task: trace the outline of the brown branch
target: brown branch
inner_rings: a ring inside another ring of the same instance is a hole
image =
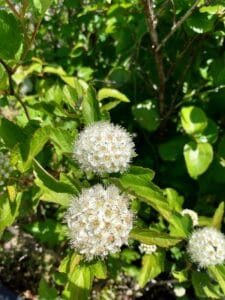
[[[201,0],[197,0],[192,6],[180,19],[174,26],[172,26],[171,30],[167,35],[161,42],[158,46],[157,45],[156,52],[157,52],[163,47],[170,38],[176,31],[186,20],[194,11],[197,6]]]
[[[6,2],[15,16],[19,18],[20,18],[20,14],[18,12],[15,8],[13,4],[10,0],[6,0]]]
[[[34,42],[35,39],[39,28],[41,23],[41,18],[36,25],[31,37],[25,50],[21,58],[22,61],[25,58],[31,47]]]
[[[161,51],[157,51],[158,45],[159,45],[158,38],[157,29],[156,31],[157,22],[156,15],[155,17],[153,6],[153,1],[151,0],[146,0],[144,1],[145,7],[145,11],[146,13],[149,30],[150,37],[152,42],[152,48],[154,53],[157,70],[159,79],[158,95],[159,101],[159,106],[161,117],[163,116],[164,110],[164,103],[165,83],[165,77],[164,70],[163,59]]]
[[[15,92],[13,85],[12,74],[13,76],[13,71],[10,66],[9,66],[1,59],[0,58],[0,63],[4,68],[5,69],[8,76],[9,82],[10,91],[10,95],[14,96],[18,101],[21,105],[24,110],[26,116],[29,121],[30,119],[29,113],[26,106],[23,102],[19,95],[16,93]]]

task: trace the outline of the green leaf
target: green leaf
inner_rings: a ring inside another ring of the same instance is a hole
[[[98,261],[92,264],[91,267],[93,271],[95,277],[99,279],[106,279],[107,277],[107,268],[105,262],[103,261],[98,260]]]
[[[216,299],[221,299],[223,295],[220,290],[218,285],[216,285],[214,281],[213,283],[212,281],[208,274],[204,272],[199,272],[193,271],[192,274],[192,282],[195,292],[196,296],[201,298],[204,297],[208,297]]]
[[[74,194],[78,192],[76,188],[77,187],[72,187],[72,185],[67,184],[63,182],[61,182],[56,179],[51,175],[34,159],[33,161],[34,165],[34,168],[36,175],[43,183],[48,189],[50,189],[55,192],[59,193],[63,193]]]
[[[48,300],[57,299],[57,290],[54,288],[49,286],[48,282],[43,278],[41,278],[38,289],[39,300],[40,299]]]
[[[47,10],[50,6],[52,2],[52,0],[32,0],[33,5],[35,9],[39,15],[43,16]]]
[[[22,43],[22,34],[19,22],[14,16],[14,15],[3,10],[0,10],[0,42],[1,40],[0,47],[0,57],[5,60],[11,59],[15,59],[16,53],[20,50]]]
[[[165,219],[169,221],[172,212],[171,211],[168,204],[165,199],[162,191],[155,185],[150,181],[153,177],[153,173],[151,170],[142,168],[136,169],[131,168],[130,171],[122,175],[119,179],[115,178],[111,178],[110,180],[119,185],[133,194],[140,200],[145,202],[151,206],[157,211],[162,214]]]
[[[54,203],[67,207],[72,198],[71,193],[60,193],[53,191],[45,186],[43,182],[39,179],[37,179],[39,178],[35,179],[35,183],[40,189],[40,200],[47,202]]]
[[[127,97],[127,96],[115,89],[107,88],[103,88],[99,90],[97,96],[98,100],[100,101],[106,98],[112,98],[117,99],[122,102],[130,102],[130,101]]]
[[[186,22],[187,22],[188,27],[193,31],[199,34],[205,33],[210,31],[213,29],[214,25],[215,18],[214,16],[210,14],[204,13],[195,12],[193,15],[188,18]]]
[[[223,292],[223,295],[225,295],[225,265],[218,265],[216,266],[212,266],[208,267],[208,270],[210,273],[219,284]]]
[[[75,108],[76,103],[77,105],[78,99],[78,95],[76,89],[68,85],[65,85],[63,88],[63,93],[65,97],[65,102],[69,104],[72,108]]]
[[[209,119],[208,120],[208,124],[207,126],[200,135],[195,135],[194,137],[197,142],[198,142],[207,143],[205,142],[211,143],[215,143],[218,137],[218,127],[216,123],[213,120]]]
[[[147,229],[143,229],[135,228],[131,230],[130,234],[130,238],[134,239],[146,244],[153,244],[163,248],[167,248],[171,246],[175,245],[181,241],[182,240],[181,238],[173,237],[165,233],[157,232],[153,230]]]
[[[26,136],[23,131],[19,126],[5,118],[1,118],[0,121],[0,136],[4,141],[7,147],[11,149],[17,144],[25,143],[24,142],[25,139],[26,141]]]
[[[52,219],[46,219],[43,221],[37,221],[33,223],[24,225],[24,228],[36,238],[49,247],[52,248],[61,242],[65,239],[65,229],[62,224]]]
[[[4,230],[5,228],[11,225],[12,225],[19,213],[19,210],[21,202],[22,195],[21,193],[17,193],[16,197],[13,202],[9,200],[6,193],[5,193],[1,195],[0,196],[0,235]]]
[[[207,170],[213,159],[213,150],[212,146],[208,143],[200,143],[190,142],[184,146],[184,156],[187,169],[189,174],[193,179],[197,179],[198,176],[202,174]]]
[[[45,145],[49,139],[50,133],[51,133],[51,129],[50,126],[48,126],[41,128],[37,129],[31,138],[22,145],[23,149],[24,149],[23,153],[23,172],[27,171],[31,166],[32,165],[32,161],[42,150]]]
[[[190,107],[183,107],[181,111],[181,122],[183,127],[187,134],[192,135],[202,133],[205,128],[207,127],[208,121],[208,120],[203,110],[197,107],[193,106],[188,106]]]
[[[134,119],[138,122],[141,127],[151,132],[156,130],[159,127],[160,123],[160,117],[159,112],[157,106],[156,100],[147,100],[143,102],[136,105],[132,106],[132,112],[134,116]]]
[[[142,267],[139,275],[138,282],[141,288],[143,288],[146,284],[148,282],[152,279],[154,278],[164,271],[164,263],[165,257],[164,253],[158,252],[148,255],[144,255],[142,259]]]
[[[171,188],[167,188],[165,189],[164,190],[164,194],[166,198],[169,205],[170,209],[176,211],[176,212],[180,212],[182,210],[182,206],[184,202],[184,197],[180,195],[179,195],[177,191]]]
[[[59,128],[52,128],[51,131],[50,139],[55,146],[56,150],[57,153],[60,154],[70,153],[72,152],[75,138],[76,133],[77,134],[76,130],[71,131]]]
[[[63,299],[65,298],[71,300],[87,300],[89,296],[91,289],[94,277],[94,273],[92,268],[89,263],[80,262],[81,258],[81,256],[75,254],[71,255],[65,259],[63,263],[60,267],[60,271],[62,272],[62,270],[67,273],[68,281],[62,293]]]
[[[73,252],[75,251],[71,251],[61,262],[59,268],[59,272],[68,274],[71,271],[79,264],[82,259],[82,256],[75,253]]]
[[[161,158],[165,161],[176,161],[183,153],[183,148],[188,138],[183,136],[177,136],[174,138],[172,138],[168,140],[168,141],[164,143],[159,145],[159,154]]]
[[[186,238],[189,236],[192,230],[192,222],[191,218],[187,216],[183,216],[179,214],[175,213],[172,214],[174,215],[171,215],[169,228],[171,236],[176,236]]]
[[[220,230],[222,225],[224,212],[224,202],[221,202],[216,210],[212,219],[212,225],[210,225],[218,229],[219,230]]]
[[[100,115],[99,104],[96,98],[96,94],[94,89],[91,87],[90,86],[87,90],[82,103],[82,111],[84,119],[85,125],[89,125],[90,124],[100,120],[101,119]]]

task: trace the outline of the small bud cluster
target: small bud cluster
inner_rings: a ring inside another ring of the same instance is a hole
[[[79,197],[73,198],[71,202],[65,218],[69,229],[69,237],[71,242],[71,246],[77,251],[85,256],[87,260],[91,260],[95,257],[101,257],[103,258],[109,254],[117,252],[123,244],[127,244],[129,233],[132,228],[133,218],[133,213],[128,209],[129,201],[126,195],[120,193],[119,189],[115,186],[111,185],[106,188],[99,184],[87,189],[83,189]]]
[[[74,147],[74,157],[79,164],[81,169],[85,171],[90,171],[97,174],[111,173],[118,172],[122,172],[126,171],[132,159],[135,155],[134,144],[130,135],[125,129],[117,125],[114,125],[108,122],[97,122],[85,128],[80,134],[79,137],[76,141]]]
[[[205,268],[209,266],[217,265],[218,264],[222,264],[225,260],[225,236],[221,232],[216,229],[212,227],[203,227],[205,228],[198,229],[193,232],[189,240],[188,244],[187,251],[192,261],[198,264],[200,267]]]
[[[9,178],[11,173],[12,173],[13,169],[12,165],[11,167],[10,159],[9,155],[4,153],[0,152],[0,187],[5,185]]]
[[[198,218],[198,214],[194,211],[190,209],[185,209],[181,211],[181,215],[186,216],[184,215],[188,215],[192,220],[193,226],[197,226],[199,225]]]
[[[142,243],[139,245],[139,249],[142,254],[151,254],[155,252],[156,252],[157,248],[157,246],[155,245],[150,245]]]

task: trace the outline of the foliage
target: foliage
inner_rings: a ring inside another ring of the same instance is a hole
[[[211,1],[111,0],[86,1],[58,0],[0,1],[0,40],[5,42],[0,44],[0,153],[9,155],[12,171],[9,176],[3,176],[4,168],[0,171],[0,178],[4,178],[4,185],[0,184],[0,234],[3,245],[8,241],[11,226],[18,225],[21,231],[28,233],[47,250],[51,249],[57,265],[43,273],[38,287],[34,286],[32,292],[39,295],[40,299],[86,299],[101,287],[100,300],[108,286],[109,279],[117,282],[122,273],[139,284],[141,293],[147,293],[146,288],[151,290],[158,282],[186,288],[186,295],[181,299],[225,298],[225,265],[213,266],[199,270],[187,255],[186,246],[193,229],[193,223],[190,217],[181,213],[184,208],[194,209],[199,214],[199,226],[211,226],[224,231],[225,135],[224,129],[225,65],[224,49],[225,27],[225,6],[222,0]],[[105,184],[115,184],[132,198],[131,207],[136,216],[133,229],[130,233],[129,245],[102,261],[98,259],[88,262],[79,254],[70,249],[67,239],[67,231],[63,216],[73,195],[78,195],[82,189],[99,182]],[[81,171],[73,156],[74,142],[82,128],[98,120],[110,121],[120,124],[133,134],[137,155],[126,173],[107,176],[98,176]],[[138,247],[140,243],[157,245],[157,252],[150,254],[141,254]],[[0,277],[4,284],[4,275]]]

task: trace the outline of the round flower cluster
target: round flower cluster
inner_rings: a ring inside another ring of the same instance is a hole
[[[190,217],[192,220],[193,226],[197,226],[199,225],[198,220],[198,214],[194,211],[190,209],[185,209],[181,211],[181,215],[184,215],[182,216],[186,215],[190,216]]]
[[[150,245],[142,243],[139,245],[139,249],[141,253],[146,254],[150,254],[154,253],[157,249],[157,246],[155,245]]]
[[[87,260],[91,260],[95,257],[104,257],[111,253],[117,252],[123,244],[127,244],[129,233],[132,228],[133,218],[133,213],[128,209],[129,201],[126,195],[120,193],[119,189],[115,186],[111,185],[106,188],[99,184],[87,189],[83,189],[79,197],[73,198],[65,217],[68,226],[71,245],[76,251],[85,256]]]
[[[9,154],[7,154],[0,152],[0,186],[4,186],[9,178],[11,173],[12,173],[13,169],[13,167],[11,166]]]
[[[135,155],[134,146],[131,136],[125,129],[117,125],[114,125],[108,122],[96,122],[83,130],[76,141],[74,147],[74,157],[79,164],[81,169],[85,171],[90,171],[97,174],[120,172],[124,172],[128,167],[131,160]]]
[[[193,232],[189,240],[188,244],[187,251],[190,256],[191,260],[196,263],[203,268],[223,263],[225,259],[225,236],[221,232],[214,228],[210,227],[203,227],[205,228],[198,229]]]

